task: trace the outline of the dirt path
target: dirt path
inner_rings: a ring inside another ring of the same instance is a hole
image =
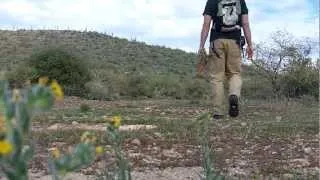
[[[201,168],[199,167],[177,167],[175,168],[169,168],[162,170],[156,170],[136,171],[132,172],[132,179],[135,180],[199,180],[199,175],[201,172]],[[65,180],[94,180],[98,177],[95,177],[78,173],[71,173],[66,176]],[[37,173],[35,174],[31,174],[31,175],[30,179],[35,180],[52,180],[52,176],[45,176],[41,173]]]
[[[133,168],[133,180],[177,180],[192,179],[199,180],[199,173],[201,173],[202,157],[201,147],[197,138],[197,124],[196,117],[211,108],[209,104],[194,104],[190,101],[160,100],[118,101],[107,101],[85,100],[75,97],[67,97],[63,103],[56,105],[52,112],[36,119],[32,126],[34,141],[36,148],[36,154],[30,168],[34,170],[31,179],[40,180],[50,179],[44,172],[47,168],[48,149],[53,147],[64,148],[76,143],[84,130],[94,130],[102,135],[105,128],[103,117],[106,116],[110,118],[115,114],[121,114],[124,121],[121,131],[124,137],[122,147]],[[210,133],[209,142],[214,154],[214,164],[216,169],[229,177],[240,176],[256,175],[275,176],[281,175],[288,179],[293,179],[295,173],[302,179],[313,179],[319,176],[319,155],[320,151],[319,144],[320,136],[318,126],[319,113],[316,108],[293,102],[262,102],[258,101],[242,103],[241,116],[235,119],[226,118],[222,121],[212,121],[210,125]],[[92,166],[72,175],[70,179],[77,179],[81,180],[90,179],[90,175],[99,174],[98,171],[105,168],[98,165],[114,155],[106,153],[106,158],[97,160]],[[83,104],[89,105],[91,111],[82,113],[79,107]],[[101,140],[102,145],[109,146],[105,141]]]

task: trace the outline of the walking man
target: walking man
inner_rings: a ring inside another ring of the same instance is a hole
[[[227,76],[229,87],[228,97],[229,103],[229,115],[232,117],[237,117],[239,113],[239,99],[241,90],[242,82],[240,74],[241,70],[241,60],[242,62],[240,43],[241,33],[241,29],[243,29],[247,44],[247,55],[249,59],[252,59],[253,53],[250,26],[249,26],[248,11],[245,0],[207,0],[207,2],[203,13],[204,19],[201,35],[199,52],[203,52],[204,48],[212,22],[212,32],[211,36],[212,44],[210,47],[210,55],[208,59],[208,73],[210,82],[213,86],[213,119],[220,119],[224,117],[224,108],[223,104],[225,96],[224,93],[224,80]]]

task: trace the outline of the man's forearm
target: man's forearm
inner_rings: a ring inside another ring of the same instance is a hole
[[[252,47],[251,31],[250,28],[249,23],[247,23],[243,25],[244,34],[247,42],[248,46]]]
[[[209,33],[210,28],[210,24],[209,26],[205,25],[204,25],[201,32],[200,44],[200,48],[204,48],[205,44],[206,41]]]

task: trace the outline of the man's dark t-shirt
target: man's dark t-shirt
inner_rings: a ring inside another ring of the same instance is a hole
[[[239,40],[241,35],[241,29],[239,30],[228,32],[218,32],[214,29],[212,27],[210,37],[210,42],[214,41],[215,39],[222,38]],[[207,2],[204,10],[203,15],[209,15],[212,17],[213,21],[213,23],[216,23],[221,20],[217,17],[218,5],[219,0],[207,0]],[[241,10],[241,15],[249,14],[248,13],[248,8],[247,8],[245,0],[240,0]],[[238,22],[237,25],[242,26],[241,17],[240,17]]]

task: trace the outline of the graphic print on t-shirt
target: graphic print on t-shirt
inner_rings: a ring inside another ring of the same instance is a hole
[[[218,16],[222,17],[223,26],[224,25],[229,26],[233,26],[237,24],[239,19],[239,14],[241,13],[241,9],[239,0],[221,0],[218,7],[219,7],[218,12]]]

